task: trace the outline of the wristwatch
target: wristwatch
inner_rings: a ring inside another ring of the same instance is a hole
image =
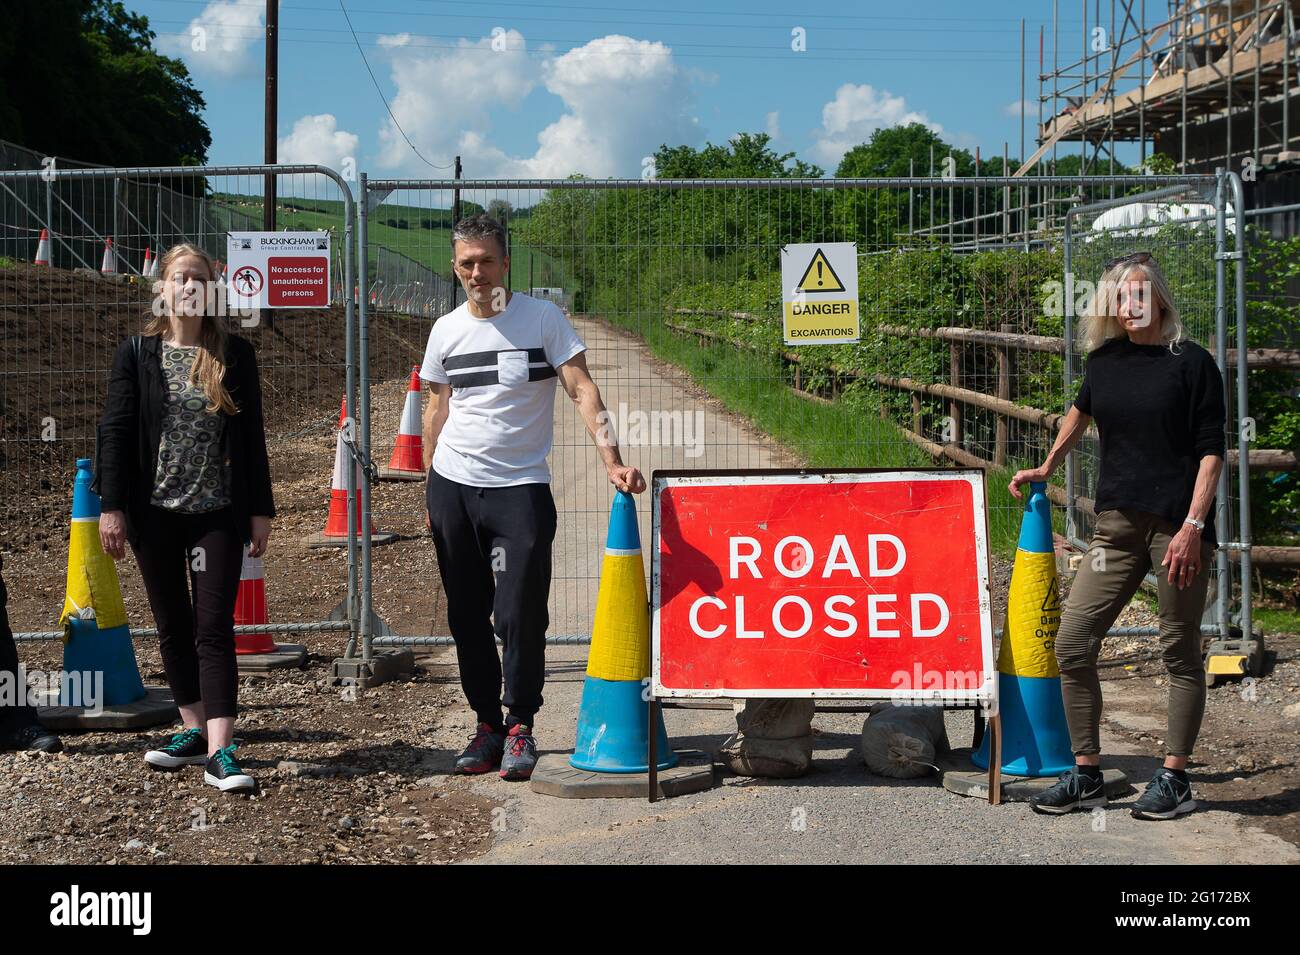
[[[1205,522],[1191,517],[1186,517],[1184,521],[1185,524],[1189,524],[1196,528],[1198,532],[1202,532],[1206,526]]]

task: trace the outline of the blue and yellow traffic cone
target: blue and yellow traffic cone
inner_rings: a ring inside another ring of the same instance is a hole
[[[630,494],[619,491],[613,503],[601,573],[590,650],[571,766],[581,770],[609,773],[647,772],[648,704],[642,697],[645,679],[650,675],[648,602],[635,505]],[[661,716],[656,725],[658,769],[675,767],[678,758],[669,748]]]
[[[1046,496],[1046,482],[1033,482],[1025,506],[1009,590],[1006,620],[998,660],[999,682],[999,711],[1001,716],[1003,773],[1022,776],[1055,776],[1075,765],[1061,695],[1060,675],[1054,649],[1061,614],[1055,562],[1049,501]],[[989,739],[987,734],[978,752],[971,758],[976,766],[987,770]]]
[[[65,689],[81,680],[82,696],[86,697],[86,674],[102,674],[102,705],[118,706],[135,702],[146,696],[132,644],[115,564],[102,548],[97,527],[101,509],[99,497],[91,490],[91,459],[78,459],[73,497],[65,604],[58,622],[64,633],[63,685]],[[64,700],[65,705],[85,706],[90,704],[84,699],[80,701]]]

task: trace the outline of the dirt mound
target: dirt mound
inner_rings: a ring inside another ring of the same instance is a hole
[[[0,524],[33,526],[40,540],[41,527],[64,519],[77,457],[93,456],[96,424],[102,411],[113,354],[124,337],[140,331],[150,315],[152,296],[150,284],[79,270],[52,269],[22,264],[0,270],[0,328],[4,344],[0,365]],[[264,391],[266,424],[270,441],[312,434],[332,435],[345,386],[346,358],[345,314],[341,305],[327,309],[279,311],[272,321],[247,328],[232,318],[232,330],[255,343]],[[420,359],[430,321],[389,314],[371,316],[371,380],[407,380],[412,362]]]

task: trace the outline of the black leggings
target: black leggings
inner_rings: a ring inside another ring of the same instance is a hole
[[[7,613],[7,592],[2,576],[0,576],[0,674],[7,674],[16,695],[15,706],[0,706],[0,729],[6,730],[36,722],[36,712],[26,704],[26,680],[19,681],[19,662],[15,644]]]
[[[152,507],[151,520],[141,529],[139,545],[132,545],[159,633],[160,649],[168,681],[177,705],[188,706],[202,701],[207,719],[236,716],[237,672],[233,627],[244,545],[229,507],[208,513],[189,514]]]
[[[447,599],[448,621],[456,647],[463,690],[479,721],[500,727],[503,702],[512,718],[530,726],[543,701],[545,635],[549,622],[548,609],[553,541],[558,517],[548,483],[533,483],[504,487],[475,487],[453,482],[430,468],[426,496],[439,568]],[[502,658],[498,658],[494,634],[503,642]],[[504,697],[502,691],[504,659]]]

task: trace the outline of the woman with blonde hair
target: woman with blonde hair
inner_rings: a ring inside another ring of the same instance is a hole
[[[274,510],[255,350],[249,341],[229,333],[213,310],[216,271],[210,256],[191,244],[179,244],[161,256],[154,314],[141,335],[131,336],[117,348],[101,423],[94,488],[101,497],[100,538],[107,554],[121,560],[129,542],[137,560],[157,627],[165,671],[183,720],[183,730],[145,756],[147,764],[164,770],[203,764],[206,782],[223,791],[252,789],[255,781],[235,762],[233,738],[238,685],[232,620],[244,552],[256,558],[265,552]]]
[[[1042,467],[1016,472],[1008,488],[1018,499],[1020,484],[1045,481],[1095,418],[1101,450],[1094,533],[1065,603],[1055,645],[1066,717],[1076,763],[1053,787],[1029,800],[1034,811],[1057,814],[1107,805],[1100,764],[1099,728],[1102,700],[1097,664],[1101,641],[1150,571],[1155,570],[1158,582],[1160,642],[1169,682],[1165,763],[1131,808],[1135,818],[1168,820],[1196,808],[1186,769],[1202,720],[1206,694],[1199,633],[1215,546],[1214,499],[1225,451],[1224,380],[1209,352],[1188,339],[1166,280],[1150,252],[1138,252],[1109,262],[1082,322],[1080,337],[1088,355],[1082,386]]]

